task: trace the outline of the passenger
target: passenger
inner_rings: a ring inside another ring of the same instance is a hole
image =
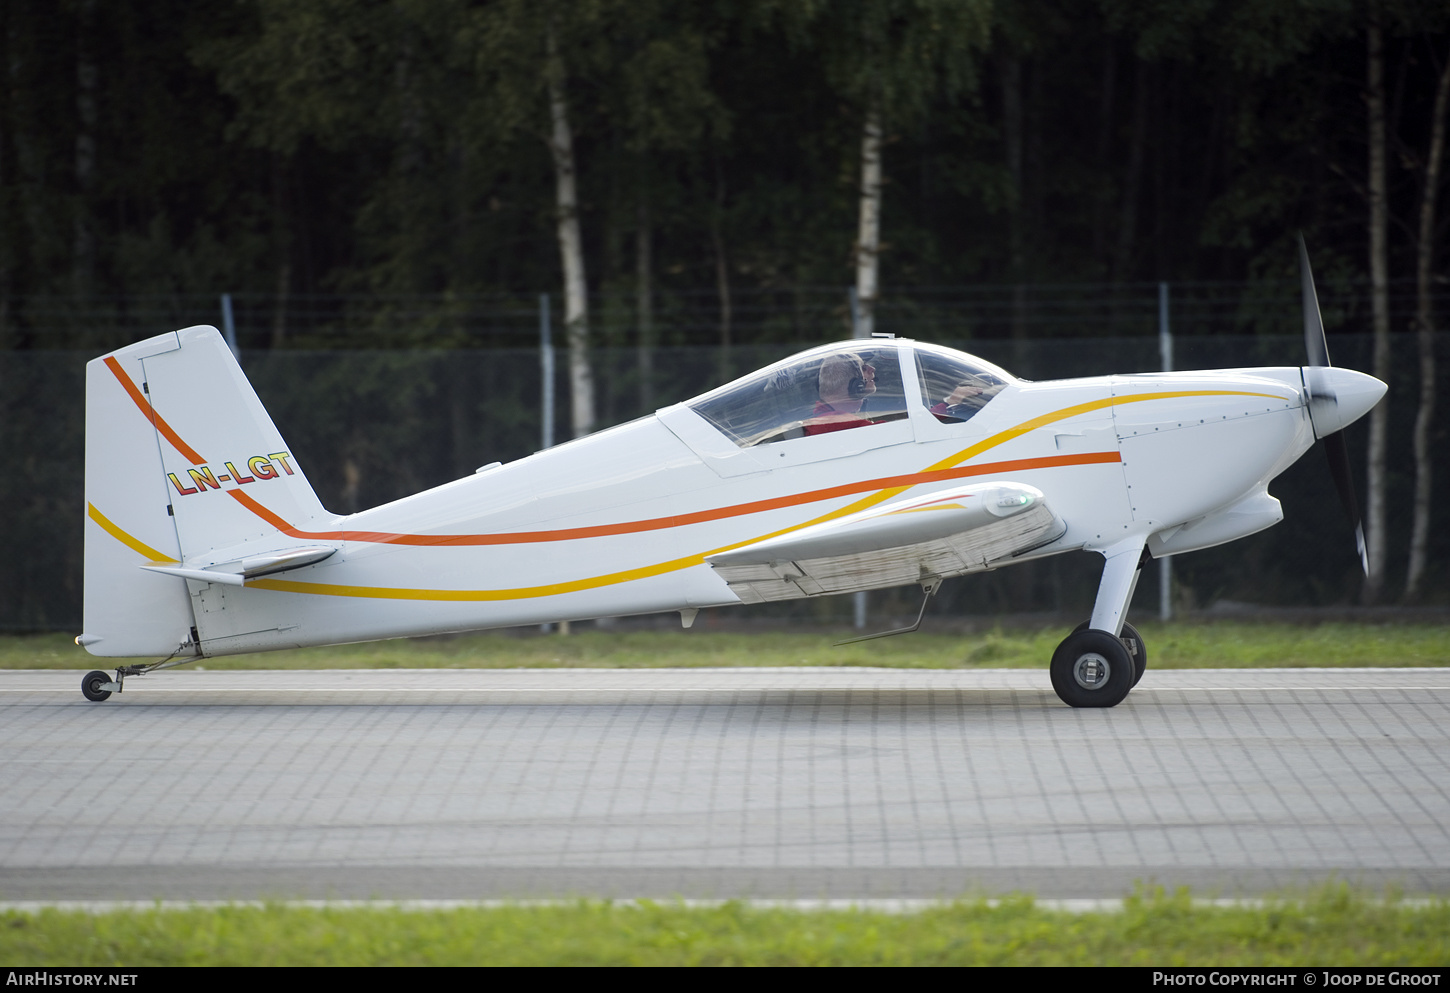
[[[818,376],[818,400],[809,419],[803,424],[804,434],[808,436],[870,425],[872,421],[860,412],[867,398],[876,392],[875,369],[860,356],[851,354],[829,356],[821,365]]]
[[[1004,384],[993,382],[985,377],[968,375],[944,400],[930,407],[932,414],[943,422],[952,423],[967,420],[983,407],[1002,389]]]

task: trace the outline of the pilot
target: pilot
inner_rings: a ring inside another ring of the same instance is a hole
[[[803,425],[804,434],[808,436],[870,425],[872,421],[860,412],[867,398],[876,392],[876,370],[862,356],[848,353],[829,356],[821,365],[818,376],[818,400],[809,419]]]
[[[984,376],[968,374],[946,398],[930,408],[932,414],[942,421],[948,423],[960,422],[969,419],[1003,388],[1003,384],[995,382]]]

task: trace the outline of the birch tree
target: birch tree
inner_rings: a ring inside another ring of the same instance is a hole
[[[414,290],[421,282],[420,246],[429,243],[432,218],[423,205],[430,184],[430,123],[456,115],[458,107],[443,98],[453,90],[442,69],[458,16],[456,4],[400,0],[384,5],[351,0],[261,0],[252,7],[253,31],[211,36],[191,52],[193,60],[214,70],[218,85],[237,105],[228,130],[235,139],[266,152],[265,215],[272,290],[271,343],[277,348],[289,337],[288,302],[293,293],[309,289],[301,278],[307,238],[302,230],[308,197],[299,188],[309,160],[321,151],[355,154],[364,148],[380,166],[371,174],[357,212],[358,228],[370,234],[378,261],[368,280]],[[328,179],[339,186],[343,181],[335,174]]]
[[[532,3],[525,0],[505,0],[478,9],[463,44],[473,47],[473,62],[481,84],[479,98],[471,117],[482,141],[510,142],[517,134],[533,134],[548,151],[554,174],[554,222],[564,285],[565,321],[571,394],[571,427],[574,438],[592,432],[596,418],[590,344],[588,284],[581,226],[575,127],[569,92],[580,65],[590,65],[590,36],[600,28],[601,3]]]
[[[1367,85],[1365,95],[1368,119],[1369,254],[1373,324],[1373,375],[1386,383],[1390,377],[1390,324],[1388,282],[1388,186],[1386,164],[1386,123],[1383,30],[1378,9],[1372,5],[1366,28],[1367,56]],[[1367,535],[1369,570],[1363,590],[1363,600],[1369,604],[1379,600],[1384,580],[1386,540],[1386,457],[1388,437],[1389,399],[1388,395],[1371,411],[1368,462],[1368,490]]]
[[[592,367],[589,358],[589,314],[584,252],[580,227],[573,138],[570,126],[565,92],[566,72],[559,50],[556,27],[552,20],[545,27],[546,59],[543,73],[547,82],[550,126],[548,142],[555,173],[557,235],[565,286],[565,326],[569,357],[568,365],[571,390],[571,424],[574,438],[592,433],[595,417]]]
[[[856,286],[858,313],[857,325],[853,330],[854,336],[868,338],[873,334],[879,279],[880,221],[882,174],[882,115],[879,101],[869,104],[864,115],[861,148],[861,179],[858,233],[856,243]]]
[[[729,276],[723,225],[725,183],[720,164],[720,151],[731,135],[731,120],[713,88],[711,76],[725,27],[705,9],[680,7],[665,0],[622,0],[608,18],[614,28],[610,36],[617,59],[608,67],[611,123],[622,136],[621,144],[634,169],[636,355],[639,407],[645,411],[653,408],[653,352],[656,334],[654,315],[656,225],[668,218],[669,198],[661,195],[673,174],[708,174],[714,192],[707,209],[707,227],[721,305],[722,345],[728,345],[729,311]]]
[[[1436,363],[1434,345],[1435,333],[1432,286],[1437,198],[1444,152],[1447,106],[1450,102],[1450,52],[1447,52],[1440,74],[1432,112],[1429,145],[1423,166],[1416,250],[1416,327],[1420,369],[1419,402],[1414,429],[1415,484],[1412,532],[1405,595],[1412,600],[1419,597],[1425,570],[1430,530],[1433,467],[1430,430],[1434,418]]]
[[[975,83],[975,54],[987,44],[990,28],[990,0],[852,0],[815,9],[817,20],[809,29],[824,49],[826,74],[835,88],[852,104],[859,122],[858,228],[853,252],[857,303],[856,336],[868,338],[874,329],[880,282],[881,220],[884,180],[883,152],[889,128],[918,120],[934,100],[951,101]]]
[[[86,297],[94,290],[96,265],[96,240],[92,225],[91,199],[96,185],[96,140],[98,71],[95,54],[96,0],[82,0],[78,5],[76,59],[76,128],[74,170],[79,203],[74,216],[73,287],[77,296]]]

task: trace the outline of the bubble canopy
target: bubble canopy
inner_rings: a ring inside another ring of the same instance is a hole
[[[687,405],[742,448],[881,424],[907,418],[912,407],[925,407],[941,422],[958,423],[968,420],[1016,378],[991,363],[951,348],[901,339],[863,339],[835,343],[808,350],[757,371],[695,399]]]

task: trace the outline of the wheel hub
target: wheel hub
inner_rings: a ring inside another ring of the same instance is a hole
[[[1079,686],[1088,690],[1096,690],[1102,688],[1108,682],[1111,671],[1110,662],[1103,656],[1096,653],[1085,653],[1077,659],[1072,670],[1074,679]]]

